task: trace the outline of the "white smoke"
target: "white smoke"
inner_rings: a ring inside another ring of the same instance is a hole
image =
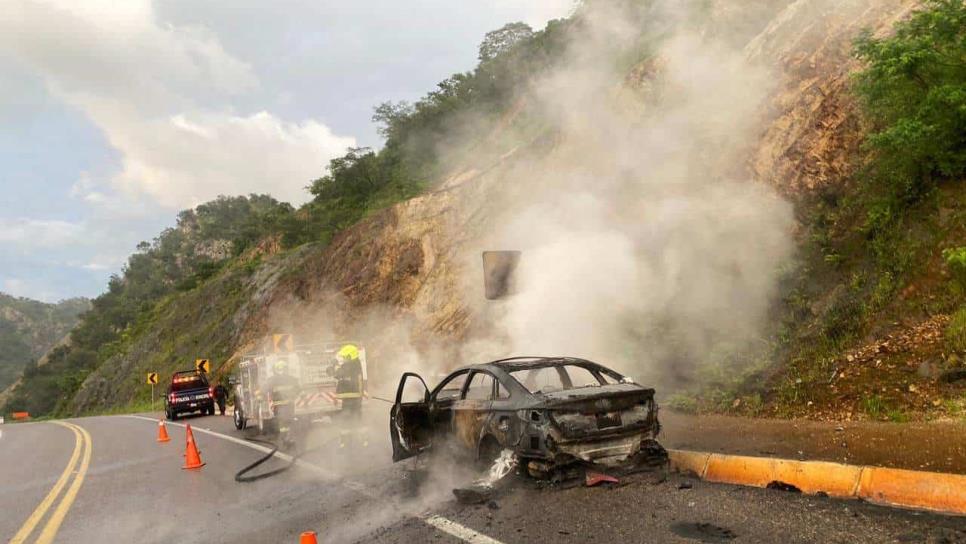
[[[499,185],[508,188],[484,247],[523,250],[517,281],[519,294],[506,301],[479,309],[508,342],[493,349],[512,354],[584,356],[638,376],[673,375],[684,378],[713,351],[739,353],[759,343],[782,266],[791,257],[793,219],[790,205],[750,177],[742,164],[762,125],[760,111],[775,79],[766,67],[749,62],[740,50],[696,26],[670,22],[695,19],[662,3],[650,11],[666,15],[649,59],[631,71],[639,78],[634,82],[614,61],[650,31],[612,5],[598,3],[583,12],[582,24],[562,66],[534,82],[526,100],[557,133],[557,143],[550,153],[516,166]]]

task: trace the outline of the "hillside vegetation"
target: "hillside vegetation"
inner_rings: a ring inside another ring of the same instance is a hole
[[[65,300],[55,304],[50,304],[24,298],[14,297],[0,293],[0,376],[0,391],[4,390],[17,380],[24,368],[31,364],[35,364],[50,348],[63,339],[66,335],[77,323],[81,314],[89,309],[90,301],[81,298]]]
[[[653,52],[670,25],[651,0],[585,1],[573,16],[536,31],[516,22],[485,35],[474,71],[452,75],[416,103],[386,103],[376,107],[373,117],[386,141],[382,149],[350,149],[308,185],[312,200],[298,209],[263,195],[222,198],[179,214],[176,226],[140,246],[72,333],[72,344],[57,348],[44,366],[31,365],[3,410],[26,409],[39,414],[85,413],[149,402],[142,373],[159,370],[164,377],[200,356],[215,360],[219,378],[257,337],[286,326],[320,327],[299,322],[302,310],[334,305],[350,314],[374,305],[391,308],[390,324],[402,317],[416,322],[415,344],[433,336],[464,340],[480,329],[459,282],[457,251],[490,208],[485,192],[499,177],[556,145],[556,131],[528,106],[529,82],[563,62],[568,43],[599,6],[622,5],[629,26],[641,30],[630,46],[604,60],[628,74],[624,86],[646,87],[658,61]],[[787,267],[759,352],[712,358],[676,390],[661,389],[678,408],[758,415],[892,419],[962,417],[966,412],[965,382],[948,379],[966,360],[966,8],[961,0],[931,0],[917,12],[900,17],[893,32],[850,34],[844,44],[804,39],[781,42],[783,63],[812,62],[787,73],[796,100],[807,95],[797,78],[819,85],[834,76],[809,56],[851,50],[856,68],[847,85],[823,91],[823,108],[801,107],[824,117],[803,125],[800,140],[787,142],[772,164],[774,172],[794,172],[781,192],[793,203],[799,224],[797,261]],[[781,0],[695,2],[691,24],[704,36],[719,35],[754,55],[774,25],[800,25],[804,3]],[[798,148],[820,133],[835,159],[806,165],[813,155]],[[762,138],[793,133],[783,121],[767,127]],[[903,0],[892,0],[882,19],[903,12]],[[386,322],[379,320],[367,332],[388,335]],[[486,203],[473,208],[461,203],[469,199]],[[782,101],[774,109],[799,107]],[[842,59],[827,62],[837,70]]]

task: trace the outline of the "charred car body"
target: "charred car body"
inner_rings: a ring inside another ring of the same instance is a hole
[[[532,477],[548,477],[558,469],[580,462],[608,465],[620,465],[640,461],[642,457],[664,456],[664,451],[655,440],[660,430],[653,389],[644,387],[608,368],[583,359],[552,357],[519,357],[460,368],[449,375],[430,391],[418,375],[409,372],[402,376],[390,415],[390,429],[394,462],[449,444],[484,462],[492,460],[504,449],[511,449]]]

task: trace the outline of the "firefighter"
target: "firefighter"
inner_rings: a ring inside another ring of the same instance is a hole
[[[363,375],[359,349],[354,344],[345,344],[336,354],[337,363],[335,377],[337,381],[336,390],[336,398],[342,400],[342,408],[351,418],[356,419],[361,415],[361,411],[363,384]]]
[[[336,390],[336,398],[341,400],[343,413],[351,427],[345,428],[340,432],[339,447],[344,448],[351,443],[360,443],[364,448],[368,446],[367,433],[361,423],[361,416],[363,381],[362,364],[358,347],[352,344],[346,344],[337,352],[336,361],[335,377],[337,381]]]
[[[284,359],[279,359],[274,364],[274,374],[268,381],[266,388],[269,393],[272,410],[276,419],[278,430],[284,441],[288,442],[289,431],[294,419],[294,403],[298,395],[300,387],[299,380],[288,374],[288,362]]]

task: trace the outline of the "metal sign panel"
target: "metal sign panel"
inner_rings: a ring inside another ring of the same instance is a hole
[[[521,255],[521,251],[486,251],[482,252],[484,276],[485,298],[489,300],[496,300],[508,297],[516,293],[516,288],[514,274],[518,266]]]

